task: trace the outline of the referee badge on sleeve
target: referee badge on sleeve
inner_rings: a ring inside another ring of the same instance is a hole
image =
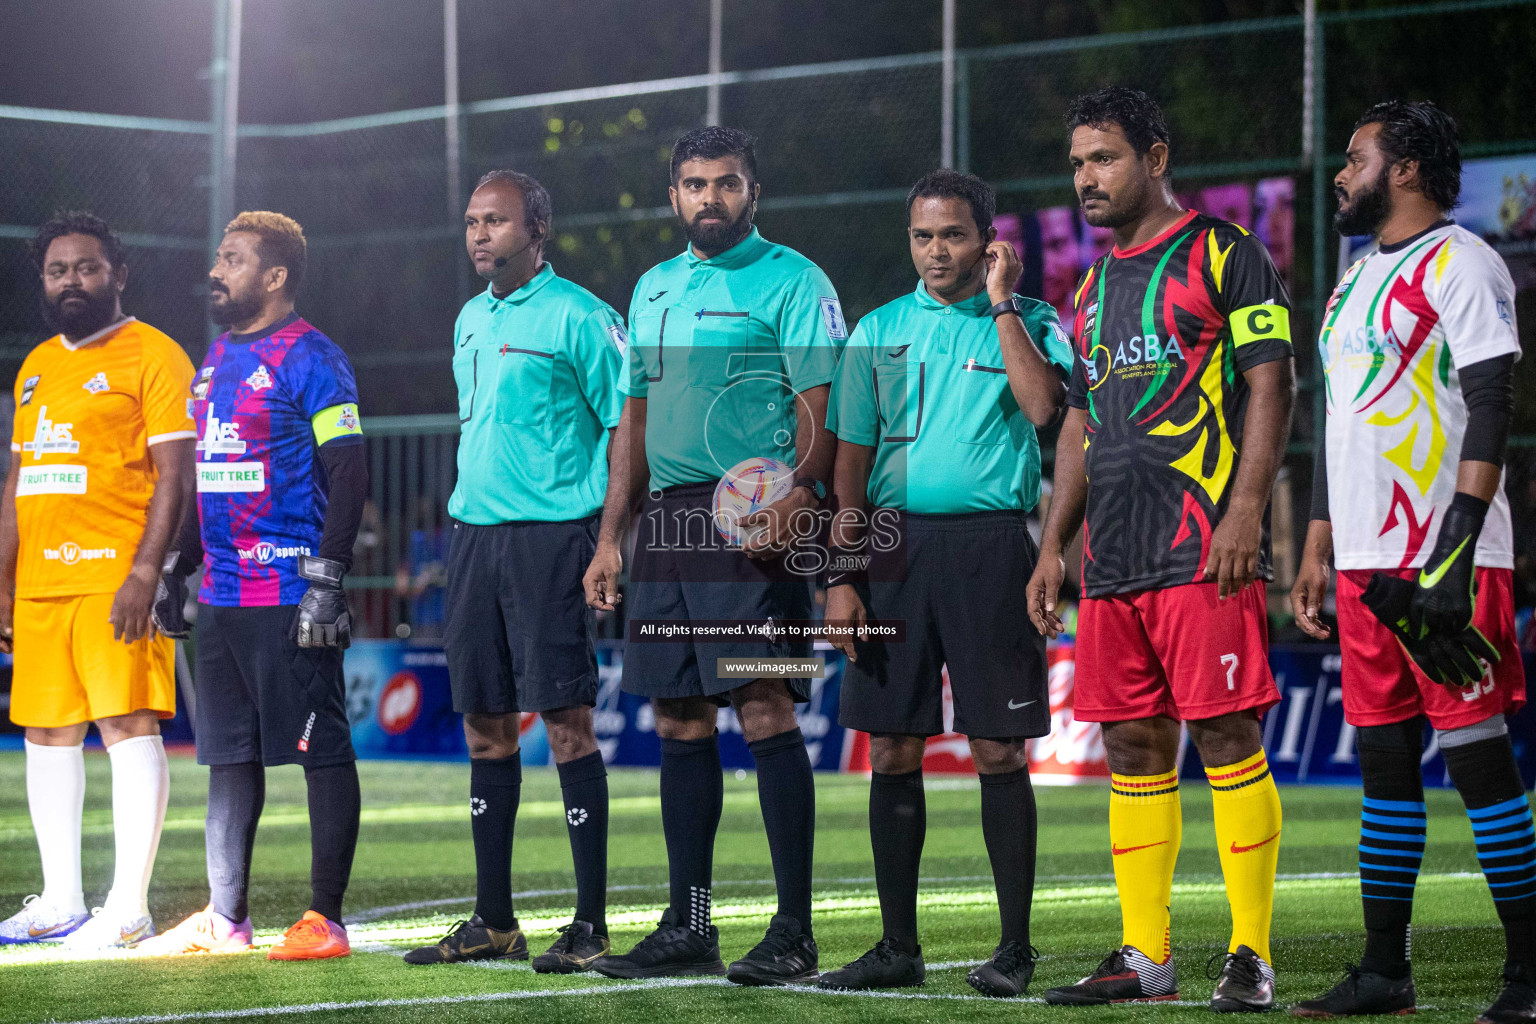
[[[826,331],[830,339],[837,341],[846,339],[848,335],[846,324],[838,299],[832,296],[822,296],[819,301],[820,309]]]
[[[627,354],[628,339],[623,325],[619,324],[611,324],[606,329],[611,339],[622,357]]]

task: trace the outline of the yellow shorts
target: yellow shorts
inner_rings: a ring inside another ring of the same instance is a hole
[[[109,593],[71,597],[16,600],[14,614],[14,648],[10,716],[13,723],[23,727],[58,728],[151,708],[162,718],[175,717],[174,640],[156,634],[129,646],[114,638],[109,616],[114,596]]]

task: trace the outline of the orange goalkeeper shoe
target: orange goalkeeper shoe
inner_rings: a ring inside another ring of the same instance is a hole
[[[299,960],[336,958],[350,955],[351,949],[345,927],[312,910],[307,910],[298,922],[289,928],[281,941],[268,952],[268,960]]]
[[[141,956],[173,956],[246,953],[252,949],[252,926],[249,918],[236,924],[216,913],[211,903],[203,910],[193,914],[173,928],[140,944],[136,950]]]

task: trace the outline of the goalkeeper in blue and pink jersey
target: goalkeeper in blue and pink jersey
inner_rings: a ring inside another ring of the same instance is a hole
[[[211,768],[206,839],[210,905],[146,947],[148,952],[163,955],[248,950],[253,932],[247,905],[252,846],[263,803],[265,765],[302,764],[311,816],[311,907],[269,954],[269,959],[316,959],[348,955],[350,948],[340,912],[358,836],[360,793],[345,704],[342,652],[350,641],[350,618],[342,585],[367,492],[368,481],[353,372],[340,347],[293,311],[307,256],[301,227],[283,214],[251,211],[230,222],[210,274],[212,318],[230,329],[213,343],[188,396],[197,427],[198,517],[183,525],[180,548],[167,561],[155,614],[162,633],[184,635],[185,578],[200,558],[206,570],[200,592],[195,677],[197,759]]]

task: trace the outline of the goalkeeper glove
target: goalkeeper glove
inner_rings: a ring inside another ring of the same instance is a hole
[[[299,604],[296,626],[297,643],[300,648],[348,648],[351,638],[351,618],[342,582],[345,570],[342,562],[301,554],[298,559],[298,574],[312,583]]]
[[[1387,573],[1376,572],[1362,596],[1363,603],[1395,636],[1413,661],[1428,678],[1439,684],[1461,687],[1480,680],[1485,672],[1482,662],[1495,663],[1500,659],[1499,652],[1477,628],[1471,626],[1445,633],[1433,632],[1420,636],[1407,627],[1407,615],[1418,588],[1413,582]]]
[[[1407,616],[1407,628],[1420,637],[1431,633],[1454,634],[1470,626],[1474,607],[1474,554],[1488,505],[1473,495],[1457,492],[1446,512],[1436,545],[1424,567],[1419,571]]]
[[[193,570],[193,566],[185,562],[178,551],[170,551],[165,557],[151,610],[151,617],[154,627],[160,634],[175,639],[187,639],[190,634],[190,626],[185,615],[185,608],[188,595],[186,580]]]

